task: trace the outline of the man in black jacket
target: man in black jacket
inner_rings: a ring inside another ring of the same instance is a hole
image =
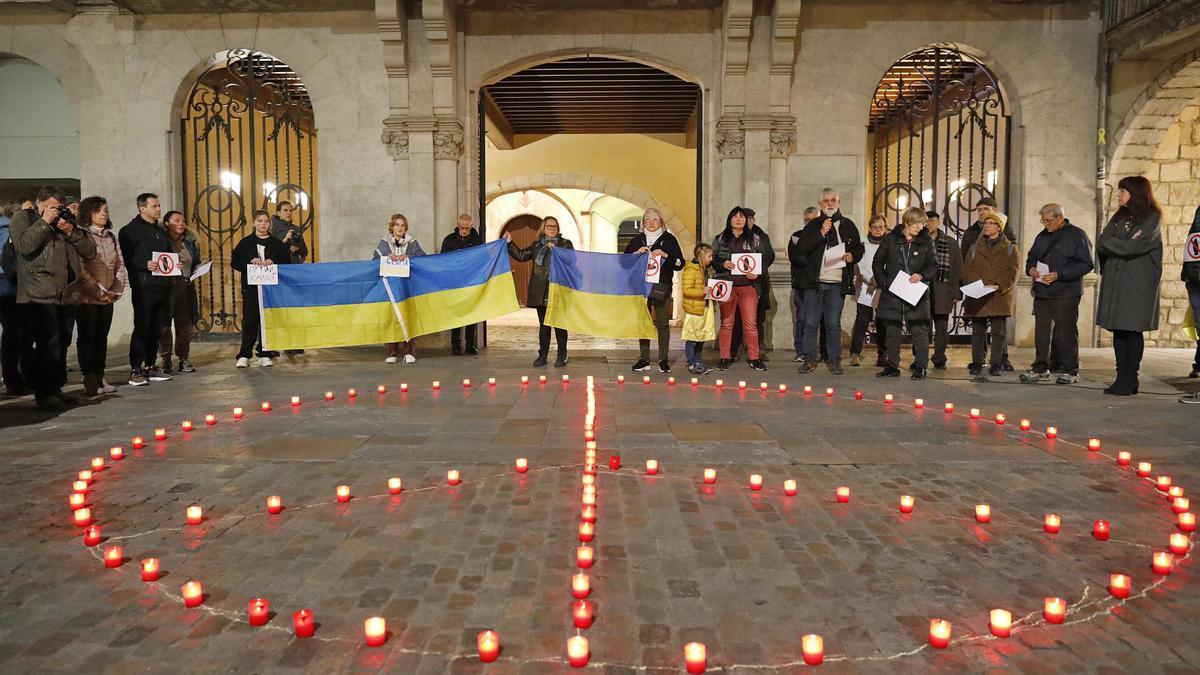
[[[159,269],[159,254],[174,252],[168,233],[159,222],[162,210],[158,197],[152,193],[144,193],[137,196],[138,215],[119,231],[118,240],[129,278],[134,312],[134,326],[129,348],[130,372],[129,385],[141,386],[153,381],[163,381],[172,379],[170,375],[160,372],[155,366],[158,338],[170,320],[170,277],[154,275]]]
[[[984,218],[998,210],[998,203],[993,197],[983,197],[976,202],[975,209],[976,221],[964,231],[960,239],[960,252],[965,261],[970,251],[982,232]],[[1015,369],[1009,360],[1007,343],[1003,347],[1001,367],[1004,371],[1011,372]],[[1010,222],[1008,227],[1002,228],[1002,232],[1011,242],[1016,243],[1016,223]],[[968,364],[969,369],[976,364]]]
[[[803,259],[804,265],[798,269],[799,279],[793,278],[793,286],[802,290],[804,314],[804,337],[802,349],[804,359],[799,368],[800,373],[812,373],[816,368],[819,329],[823,321],[825,327],[829,371],[837,376],[843,372],[840,362],[841,350],[841,316],[846,295],[853,293],[853,267],[862,257],[865,250],[856,224],[840,213],[840,197],[834,189],[825,188],[820,201],[821,215],[809,222],[794,240],[789,240],[789,260]],[[827,250],[839,246],[844,247],[841,255],[827,260]]]
[[[456,228],[443,239],[439,253],[445,253],[483,245],[483,238],[473,226],[473,218],[468,214],[460,214],[457,219]],[[452,354],[457,355],[464,355],[463,334],[465,328],[465,353],[469,355],[478,355],[477,342],[477,324],[471,324],[464,327],[456,327],[451,329]]]
[[[294,264],[306,262],[309,252],[307,246],[304,241],[301,229],[293,223],[294,205],[288,201],[282,201],[277,204],[276,213],[272,218],[270,234],[288,246],[290,262]]]
[[[795,245],[806,226],[821,213],[816,207],[810,206],[803,211],[803,224],[801,228],[792,233],[789,239],[788,254],[791,270],[792,301],[794,312],[793,334],[794,356],[794,362],[803,362],[803,354],[804,322],[802,280],[804,276],[803,271],[806,264],[807,256],[801,254],[796,250]],[[821,353],[825,352],[823,343]]]
[[[1035,359],[1030,370],[1019,377],[1023,383],[1050,381],[1051,358],[1053,354],[1061,371],[1056,379],[1057,384],[1072,384],[1078,381],[1079,353],[1077,319],[1083,289],[1082,278],[1094,269],[1091,246],[1084,231],[1070,223],[1060,205],[1052,203],[1044,205],[1039,212],[1044,230],[1036,236],[1027,256],[1025,269],[1033,281],[1033,311],[1035,318]],[[1038,270],[1039,263],[1050,271]]]

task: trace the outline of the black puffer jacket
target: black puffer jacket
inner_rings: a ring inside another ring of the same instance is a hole
[[[926,292],[916,306],[910,305],[887,289],[899,274],[920,274],[927,285],[934,276],[936,269],[936,259],[931,238],[924,228],[911,242],[907,241],[902,224],[898,226],[885,237],[875,256],[872,267],[875,282],[882,291],[879,301],[876,318],[889,321],[927,321],[931,319],[930,304],[930,293]]]

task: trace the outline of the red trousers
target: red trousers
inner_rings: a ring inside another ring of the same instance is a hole
[[[720,303],[721,323],[718,340],[721,359],[730,359],[731,345],[735,317],[740,310],[743,333],[743,342],[747,347],[750,360],[757,360],[759,356],[758,330],[756,320],[757,315],[758,293],[752,284],[743,286],[734,286],[729,301]]]

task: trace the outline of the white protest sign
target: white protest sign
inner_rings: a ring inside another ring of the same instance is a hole
[[[825,250],[823,263],[823,267],[829,269],[844,268],[846,264],[843,258],[846,253],[846,247],[844,243],[840,243]]]
[[[909,276],[902,272],[895,277],[888,290],[910,305],[915,306],[919,303],[924,295],[928,290],[927,285],[921,282],[914,283],[909,281]]]
[[[1186,242],[1184,254],[1184,262],[1195,262],[1200,261],[1200,232],[1189,234]]]
[[[394,262],[387,256],[382,256],[380,259],[379,273],[381,277],[395,277],[408,278],[410,275],[410,263],[408,258]]]
[[[212,261],[210,260],[198,266],[189,279],[189,281],[193,281],[211,271]]]
[[[645,281],[648,283],[659,283],[661,275],[661,258],[651,255],[650,254],[645,272]]]
[[[732,274],[744,276],[751,274],[758,275],[762,273],[762,253],[733,253],[730,260],[733,264]]]
[[[151,260],[157,262],[157,268],[152,272],[152,276],[158,276],[162,277],[171,276],[182,276],[182,271],[180,268],[179,254],[172,252],[153,252]]]
[[[878,289],[872,290],[870,286],[864,284],[857,298],[857,304],[872,307],[877,307],[880,293]]]
[[[998,287],[994,286],[985,285],[982,280],[976,280],[970,284],[960,287],[961,292],[966,296],[970,298],[976,299],[984,297],[998,290]]]
[[[278,285],[278,266],[274,265],[262,266],[251,264],[247,266],[247,284],[253,286]]]
[[[1044,276],[1051,273],[1051,271],[1047,263],[1040,262],[1036,262],[1035,267],[1039,274],[1039,276],[1036,281],[1040,283],[1047,284],[1052,283],[1044,281]]]
[[[714,279],[709,279],[705,292],[705,300],[711,299],[719,302],[725,302],[731,297],[732,291],[732,282],[728,280]]]

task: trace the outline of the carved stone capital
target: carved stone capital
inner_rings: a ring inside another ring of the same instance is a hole
[[[791,149],[795,141],[795,133],[794,129],[788,128],[781,128],[777,129],[772,129],[770,133],[770,154],[771,158],[787,158],[791,153]]]
[[[724,129],[718,128],[715,137],[715,142],[718,153],[722,159],[731,158],[740,158],[744,157],[745,147],[745,132],[740,128],[734,128]]]
[[[446,159],[457,160],[462,156],[464,139],[464,135],[462,131],[458,129],[451,128],[449,129],[440,129],[434,132],[433,139],[433,145],[434,155],[436,159]]]
[[[409,136],[406,130],[399,128],[385,126],[381,138],[382,143],[387,147],[388,154],[396,161],[407,159],[409,154]]]

